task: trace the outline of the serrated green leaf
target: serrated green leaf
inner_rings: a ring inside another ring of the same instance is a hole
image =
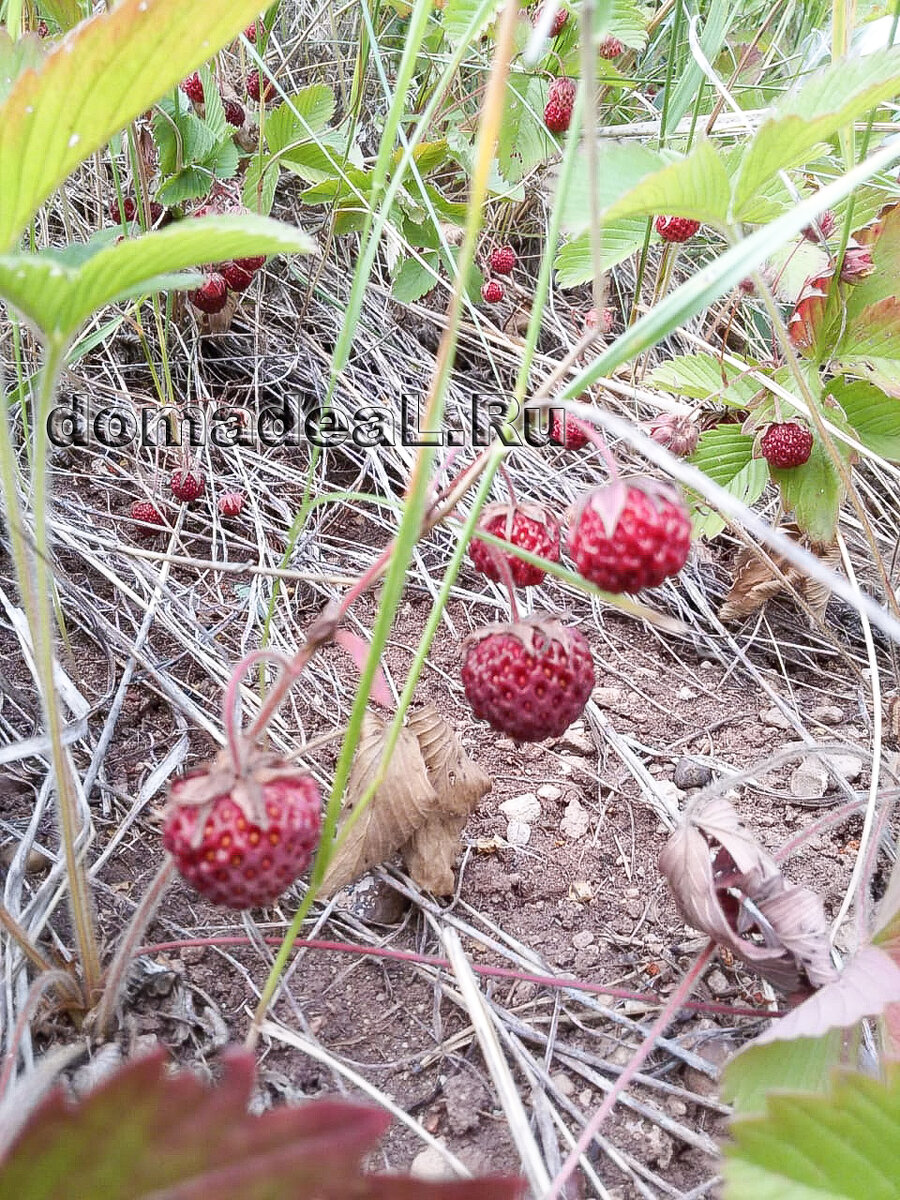
[[[608,270],[628,257],[642,246],[646,232],[646,220],[642,218],[628,218],[602,224],[601,231],[600,264],[601,270]],[[587,232],[561,246],[555,259],[556,281],[559,287],[572,287],[593,280],[594,268],[590,238]]]
[[[447,139],[441,139],[431,142],[423,142],[414,147],[412,156],[413,160],[421,175],[426,175],[436,170],[446,162],[449,156],[449,145]],[[401,146],[392,155],[392,163],[394,167],[398,166],[405,152]]]
[[[642,50],[646,47],[648,38],[647,29],[650,17],[650,11],[635,0],[612,0],[605,6],[601,4],[595,6],[595,27],[598,39],[610,34],[633,50]],[[603,11],[604,7],[608,8],[608,12]]]
[[[217,143],[231,137],[231,132],[225,118],[224,107],[218,87],[212,72],[208,66],[204,66],[198,71],[204,88],[204,116],[203,120],[213,142]]]
[[[762,460],[752,458],[753,438],[742,433],[739,425],[724,424],[703,432],[696,450],[689,461],[702,470],[711,479],[749,507],[761,497],[768,481],[767,464]],[[724,528],[726,523],[718,514],[700,502],[695,509],[694,526],[695,534],[710,539],[718,535]]]
[[[15,81],[22,72],[30,68],[37,68],[45,56],[47,49],[46,43],[35,34],[26,34],[13,42],[5,27],[0,27],[0,104],[6,99]]]
[[[827,388],[844,411],[848,422],[861,442],[873,452],[890,461],[900,461],[900,399],[886,394],[880,389],[864,381],[849,382],[845,380],[837,380],[829,383]]]
[[[212,181],[211,171],[191,165],[162,183],[157,192],[157,201],[169,208],[183,203],[188,200],[205,197],[211,189]]]
[[[213,152],[202,164],[218,179],[229,179],[234,177],[239,167],[240,157],[237,145],[230,139],[218,145]]]
[[[407,258],[402,261],[392,284],[392,295],[401,303],[415,303],[433,289],[437,282],[435,277],[439,264],[439,255],[433,252],[424,254],[425,265],[414,258]]]
[[[769,1097],[766,1116],[736,1119],[731,1126],[731,1143],[725,1146],[725,1200],[898,1200],[900,1189],[897,1148],[900,1143],[900,1065],[887,1063],[884,1080],[853,1073],[837,1073],[827,1095],[780,1094]]]
[[[232,39],[258,14],[258,0],[219,0],[215,3],[185,5],[183,0],[123,0],[114,8],[78,25],[48,56],[39,70],[21,75],[0,110],[0,251],[10,249],[36,209],[81,161],[105,144],[116,131],[124,127]]]
[[[254,156],[248,164],[242,196],[243,204],[253,212],[263,215],[268,215],[273,205],[279,177],[279,166],[264,157]]]
[[[40,10],[58,24],[61,30],[66,31],[72,28],[82,19],[84,14],[76,0],[41,0]]]
[[[763,124],[748,147],[736,184],[733,211],[734,219],[739,220],[758,192],[778,171],[802,164],[811,157],[817,145],[825,141],[859,117],[900,92],[900,47],[865,56],[838,61],[805,81],[803,85],[780,104],[774,116]]]
[[[507,182],[517,183],[537,165],[556,152],[556,147],[543,122],[543,112],[547,97],[547,84],[535,75],[522,74],[512,76],[508,81],[505,98],[503,118],[498,136],[497,159],[500,173]]]
[[[334,145],[328,145],[324,138],[314,142],[310,141],[286,151],[280,156],[279,161],[282,166],[310,184],[314,184],[338,177],[340,170],[346,171],[348,164],[338,149],[336,136]]]
[[[443,27],[448,40],[454,45],[475,40],[484,30],[500,9],[502,0],[447,0],[443,12]]]
[[[294,94],[267,115],[265,125],[265,136],[267,145],[271,153],[276,154],[297,142],[307,141],[311,135],[320,131],[328,124],[334,112],[335,98],[332,88],[323,84],[313,84]]]
[[[722,1098],[733,1104],[736,1115],[742,1116],[764,1112],[768,1095],[775,1091],[825,1092],[828,1088],[832,1070],[841,1063],[843,1030],[835,1029],[821,1038],[798,1038],[759,1045],[751,1043],[730,1059],[724,1069],[722,1079]]]
[[[893,395],[900,396],[900,297],[892,295],[866,307],[847,321],[843,335],[835,351],[834,369],[861,376],[877,384]]]
[[[815,541],[829,544],[833,539],[844,491],[839,475],[819,439],[815,439],[809,460],[803,465],[788,470],[770,468],[771,477],[780,487],[783,501],[787,510],[793,513],[798,526]],[[851,452],[843,443],[835,442],[838,452],[848,459]],[[836,416],[832,411],[829,416],[833,422]]]
[[[763,386],[739,368],[707,352],[674,357],[653,370],[648,379],[651,386],[679,395],[702,401],[724,403],[744,410]],[[719,428],[734,428],[726,425]]]
[[[11,255],[0,258],[0,294],[40,328],[63,337],[71,337],[94,311],[125,296],[131,296],[156,276],[206,263],[259,254],[307,253],[313,245],[303,232],[263,217],[249,215],[190,219],[102,249],[78,268],[68,268],[46,255]]]

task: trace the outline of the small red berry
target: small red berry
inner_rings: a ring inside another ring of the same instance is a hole
[[[221,274],[224,279],[229,290],[236,292],[243,292],[249,287],[253,279],[253,272],[246,270],[235,262],[231,262],[222,265],[220,269]]]
[[[574,80],[566,77],[560,77],[553,80],[549,89],[548,99],[544,113],[545,124],[552,133],[562,133],[568,130],[574,106],[576,87]]]
[[[696,423],[686,414],[670,414],[659,415],[650,422],[649,429],[652,440],[669,449],[671,453],[680,457],[686,457],[693,453],[699,442],[700,431]]]
[[[47,23],[43,18],[38,21],[36,31],[39,37],[44,38],[49,37],[49,27]]]
[[[624,53],[625,48],[622,42],[610,35],[603,39],[599,44],[597,48],[597,52],[601,58],[609,60],[619,57]]]
[[[236,517],[240,515],[245,501],[244,493],[239,491],[234,491],[221,494],[218,503],[218,510],[221,515],[225,517]]]
[[[203,104],[205,97],[203,84],[198,73],[196,72],[184,80],[181,86],[183,91],[194,104]]]
[[[262,255],[258,256],[253,256],[235,259],[233,263],[244,270],[252,273],[258,271],[266,263],[266,257]]]
[[[493,729],[520,742],[533,742],[560,736],[582,712],[594,686],[594,666],[590,647],[579,630],[562,624],[558,619],[544,619],[491,626],[479,631],[466,640],[461,676],[466,697],[476,718],[487,721]]]
[[[655,224],[656,230],[665,241],[673,243],[682,243],[694,236],[700,227],[701,222],[682,217],[664,216],[657,216]]]
[[[802,231],[803,236],[811,242],[816,243],[820,241],[820,235],[826,239],[831,236],[836,226],[836,221],[834,213],[830,210],[825,210],[819,217],[817,223],[805,227]]]
[[[760,441],[760,452],[769,465],[777,469],[792,469],[804,464],[809,460],[813,446],[813,434],[807,427],[796,421],[770,424]]]
[[[611,593],[635,593],[645,588],[657,586],[680,570],[687,560],[691,541],[691,522],[689,514],[674,489],[647,481],[638,486],[620,481],[587,493],[575,514],[568,538],[568,548],[578,571],[584,578]]]
[[[232,98],[227,98],[223,100],[223,106],[225,119],[228,125],[239,128],[244,125],[246,115],[243,106],[236,100]]]
[[[504,288],[497,280],[489,280],[484,283],[481,290],[483,300],[487,303],[497,303],[503,299],[504,295]]]
[[[244,35],[247,40],[252,43],[255,43],[257,38],[257,27],[256,23],[253,23],[244,30]]]
[[[150,224],[154,226],[162,219],[166,211],[163,205],[155,201],[151,201],[149,205],[149,212]]]
[[[517,256],[515,250],[509,246],[505,246],[494,249],[491,253],[489,259],[490,268],[495,273],[501,275],[509,275],[513,270],[517,263]]]
[[[308,867],[319,839],[321,826],[321,794],[314,779],[290,764],[261,753],[244,766],[239,777],[224,754],[209,765],[178,778],[171,785],[163,823],[163,843],[181,874],[198,892],[213,903],[238,910],[272,904]]]
[[[566,414],[554,413],[551,429],[551,436],[554,442],[561,445],[566,449],[572,451],[580,450],[590,442],[589,430],[590,426],[585,422]]]
[[[840,280],[849,284],[858,284],[874,272],[875,266],[869,246],[858,245],[852,238],[846,248],[840,274]]]
[[[181,502],[190,503],[202,496],[205,490],[205,479],[201,471],[188,468],[178,468],[173,472],[170,482],[171,491],[175,499]]]
[[[247,76],[246,83],[246,89],[249,97],[256,102],[260,102],[261,93],[260,86],[260,77],[258,71],[253,71]],[[273,81],[267,80],[262,91],[263,102],[269,101],[275,94],[275,86]]]
[[[549,32],[549,38],[556,38],[565,26],[569,17],[569,13],[566,8],[560,7],[556,9]],[[536,24],[544,10],[545,5],[540,5],[535,13],[534,22]],[[554,3],[554,0],[549,0],[550,4]]]
[[[226,306],[228,289],[226,282],[222,274],[218,272],[213,272],[207,278],[203,285],[198,289],[188,292],[188,298],[195,308],[203,312],[211,314],[220,312]]]
[[[111,220],[116,224],[121,224],[122,211],[124,213],[124,218],[126,222],[130,222],[135,219],[137,212],[136,200],[130,196],[125,196],[122,201],[121,212],[117,197],[111,200],[108,209]]]
[[[557,520],[548,510],[538,505],[524,504],[515,506],[493,505],[486,507],[477,528],[551,562],[558,562],[560,553],[560,532]],[[545,579],[545,571],[474,537],[470,545],[469,550],[472,561],[478,571],[493,581],[505,582],[504,562],[514,583],[519,587],[536,586]]]
[[[150,501],[135,501],[131,507],[131,516],[133,520],[151,525],[164,527],[166,523],[163,516],[155,504]]]
[[[615,315],[614,308],[608,307],[603,309],[602,313],[598,313],[597,308],[592,308],[585,314],[584,321],[584,332],[586,333],[590,330],[599,328],[602,333],[607,334],[612,331]]]

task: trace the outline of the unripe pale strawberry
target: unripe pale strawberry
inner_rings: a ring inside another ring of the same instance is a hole
[[[221,494],[218,503],[218,510],[221,515],[225,517],[236,517],[241,514],[245,500],[244,493],[239,491],[234,491]]]
[[[691,541],[691,518],[676,490],[655,480],[636,481],[617,481],[588,493],[578,505],[570,527],[568,549],[578,571],[584,578],[611,593],[635,593],[645,588],[654,587],[681,570],[687,560]]]
[[[686,457],[693,453],[699,442],[700,431],[695,422],[687,414],[661,414],[649,423],[649,430],[652,440],[669,449],[671,453],[680,457]]]
[[[478,528],[550,562],[558,562],[560,551],[560,532],[558,522],[550,511],[537,504],[520,504],[516,505],[491,505],[485,509],[478,524]],[[491,580],[504,582],[504,572],[501,563],[505,562],[513,582],[519,587],[536,586],[545,578],[545,571],[512,555],[506,554],[486,542],[473,538],[468,549],[475,568]]]
[[[475,716],[488,722],[495,730],[521,742],[532,742],[560,736],[582,713],[594,686],[594,667],[590,646],[577,628],[564,626],[558,619],[541,618],[487,627],[466,638],[462,676],[465,694]]]
[[[237,910],[272,904],[308,867],[319,840],[321,824],[321,794],[312,777],[290,764],[269,755],[253,755],[238,775],[224,751],[213,763],[174,780],[164,814],[163,841],[179,872],[198,892],[213,903]]]

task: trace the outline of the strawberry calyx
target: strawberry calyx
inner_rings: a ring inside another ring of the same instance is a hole
[[[574,626],[568,626],[558,617],[537,614],[521,618],[514,622],[490,624],[473,631],[463,639],[461,645],[464,651],[486,639],[498,634],[515,637],[519,640],[526,651],[533,655],[539,655],[548,643],[557,643],[568,651],[572,646],[578,631]]]

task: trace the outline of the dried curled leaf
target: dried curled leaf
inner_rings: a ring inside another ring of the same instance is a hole
[[[790,993],[817,988],[834,981],[837,975],[830,958],[826,921],[820,899],[808,889],[786,881],[775,861],[756,841],[727,800],[717,797],[696,803],[686,811],[683,825],[673,833],[658,861],[685,922],[701,930],[783,990]]]
[[[464,752],[454,732],[432,706],[425,706],[410,715],[408,726],[402,731],[385,777],[327,871],[324,887],[329,895],[400,851],[411,876],[421,887],[438,895],[453,893],[453,865],[459,851],[459,835],[471,811],[491,787],[491,778]],[[376,716],[368,714],[348,787],[348,814],[372,785],[383,750],[388,726]]]
[[[415,734],[402,728],[383,780],[352,827],[347,839],[331,861],[323,883],[323,894],[332,894],[366,872],[372,867],[390,858],[438,808],[438,796],[430,781]],[[371,713],[367,713],[347,788],[345,819],[353,811],[375,782],[382,756],[388,727],[383,720]]]
[[[741,619],[756,612],[768,601],[783,593],[790,594],[790,587],[803,599],[814,616],[819,620],[823,618],[830,594],[829,589],[821,583],[812,579],[785,556],[769,550],[768,557],[783,577],[784,581],[773,570],[768,560],[753,549],[742,549],[735,559],[733,584],[719,610],[719,618],[724,622]],[[810,542],[802,536],[795,525],[787,525],[783,532],[809,549],[831,568],[835,568],[841,563],[838,548]]]
[[[347,1200],[399,1200],[402,1196],[424,1200],[513,1200],[522,1193],[519,1181],[494,1178],[453,1183],[432,1183],[383,1174],[362,1174],[361,1163],[390,1121],[379,1108],[326,1098],[252,1117],[247,1111],[256,1075],[253,1055],[233,1050],[225,1053],[223,1078],[210,1088],[188,1070],[169,1075],[163,1051],[128,1063],[78,1103],[70,1105],[62,1089],[56,1089],[36,1109],[0,1163],[0,1197],[4,1200],[50,1200],[55,1197],[76,1197],[80,1200],[139,1200],[165,1196],[175,1200],[212,1195],[218,1200]]]
[[[464,751],[451,727],[432,706],[428,705],[409,716],[409,728],[416,735],[430,779],[439,799],[438,810],[414,834],[402,850],[407,869],[420,887],[437,895],[453,894],[454,886],[453,865],[459,850],[459,836],[469,816],[492,785],[492,779]]]

